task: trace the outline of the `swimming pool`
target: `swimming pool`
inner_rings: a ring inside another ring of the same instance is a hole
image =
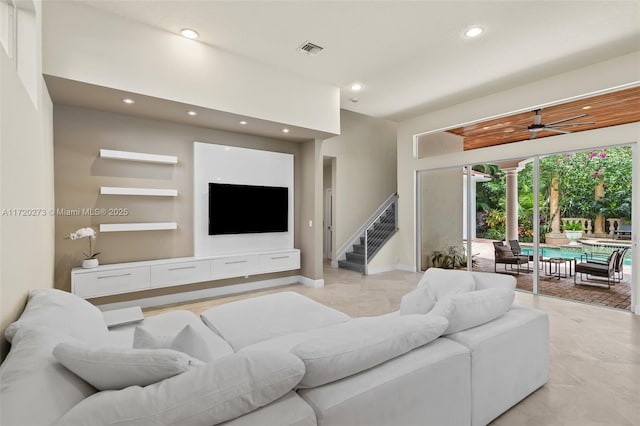
[[[588,250],[583,250],[584,247],[569,248],[563,247],[540,247],[540,256],[548,258],[554,257],[573,258],[580,258],[581,255],[587,253],[593,253],[593,258],[605,259],[613,249],[607,253],[603,252],[601,253]],[[625,256],[624,265],[631,266],[631,251],[629,250]],[[533,247],[522,247],[522,252],[529,255],[533,254]]]

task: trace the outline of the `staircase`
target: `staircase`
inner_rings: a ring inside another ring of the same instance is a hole
[[[382,247],[398,230],[397,223],[397,201],[398,197],[395,193],[380,207],[358,231],[352,238],[347,245],[346,249],[339,251],[338,258],[344,257],[344,259],[338,261],[339,267],[362,273],[367,274],[367,265],[379,251]]]

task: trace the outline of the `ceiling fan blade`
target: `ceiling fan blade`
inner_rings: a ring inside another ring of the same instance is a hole
[[[581,114],[572,117],[564,118],[566,119],[557,120],[553,122],[547,123],[547,126],[549,126],[564,122],[587,116],[587,114]]]
[[[580,122],[576,123],[572,123],[558,124],[553,125],[553,127],[575,126],[584,125],[592,125],[597,123],[595,122]]]
[[[541,124],[542,120],[541,111],[542,110],[539,109],[535,110],[534,125],[538,125]]]
[[[571,133],[571,132],[567,130],[559,129],[551,127],[545,127],[545,131],[557,132],[558,133],[567,134]]]

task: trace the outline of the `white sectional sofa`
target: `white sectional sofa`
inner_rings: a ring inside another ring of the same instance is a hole
[[[225,425],[229,426],[302,425],[342,426],[485,425],[547,382],[549,366],[548,316],[542,311],[512,305],[515,280],[505,275],[429,269],[415,290],[404,297],[399,311],[378,317],[354,318],[290,291],[228,303],[205,311],[199,318],[191,312],[178,310],[147,318],[139,323],[107,329],[97,308],[73,295],[55,290],[34,290],[23,315],[4,332],[13,347],[0,369],[0,422],[3,426],[82,425]]]

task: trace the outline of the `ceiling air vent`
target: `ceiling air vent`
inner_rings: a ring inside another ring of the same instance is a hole
[[[324,48],[308,41],[301,45],[298,49],[299,51],[312,55],[316,55],[321,52]]]

